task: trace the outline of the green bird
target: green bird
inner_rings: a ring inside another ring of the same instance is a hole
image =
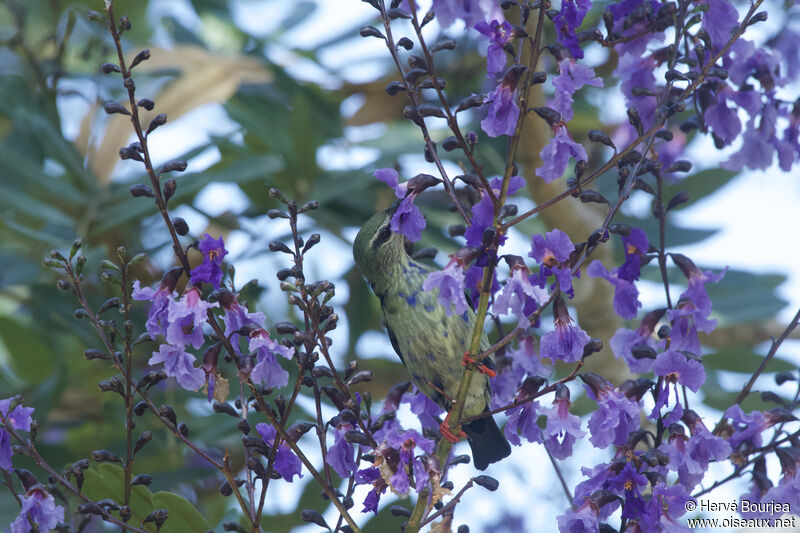
[[[424,291],[422,286],[432,269],[413,260],[405,251],[404,236],[391,230],[390,222],[398,206],[397,202],[391,207],[371,217],[358,233],[353,246],[354,258],[361,272],[380,301],[384,322],[392,345],[419,390],[441,407],[449,412],[456,397],[463,372],[464,353],[468,350],[476,316],[471,308],[458,316],[452,307],[449,314],[438,301],[438,290]],[[510,445],[492,417],[488,416],[470,422],[462,427],[470,445],[475,467],[483,471],[490,463],[499,461],[510,454]],[[463,417],[475,416],[487,411],[490,398],[489,378],[483,373],[477,372],[473,375],[463,410]],[[488,349],[489,343],[486,334],[481,334],[481,350]],[[494,368],[493,360],[487,358],[481,362],[490,369]]]

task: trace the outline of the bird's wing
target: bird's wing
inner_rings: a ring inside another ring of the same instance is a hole
[[[396,337],[391,328],[385,323],[389,338],[391,343],[394,349],[404,366],[406,366],[406,364],[401,351]]]

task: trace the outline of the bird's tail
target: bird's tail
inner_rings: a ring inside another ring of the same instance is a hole
[[[474,467],[480,470],[485,470],[490,463],[496,462],[510,455],[511,451],[509,443],[491,415],[487,417],[475,420],[463,426],[469,444],[472,452]]]

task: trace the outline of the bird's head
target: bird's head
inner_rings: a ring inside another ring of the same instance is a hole
[[[391,220],[399,205],[399,201],[387,209],[372,216],[364,225],[355,238],[353,249],[354,259],[362,274],[369,282],[376,283],[392,268],[401,263],[406,256],[403,235],[393,232],[390,227]]]

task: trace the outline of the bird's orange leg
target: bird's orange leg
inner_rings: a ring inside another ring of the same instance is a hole
[[[445,439],[452,443],[456,443],[462,438],[466,438],[467,436],[465,432],[460,429],[460,427],[456,428],[457,432],[455,435],[450,429],[450,425],[449,421],[450,417],[450,412],[448,412],[444,420],[440,426],[440,431]]]
[[[491,378],[495,377],[497,375],[495,371],[489,368],[483,363],[476,363],[475,359],[469,355],[469,351],[465,351],[462,363],[466,368],[470,365],[474,365],[476,370],[477,371],[486,375]]]

